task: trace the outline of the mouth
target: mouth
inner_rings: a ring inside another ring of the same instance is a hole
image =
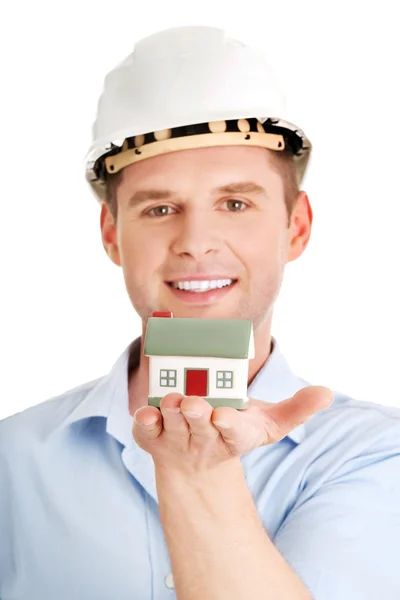
[[[178,298],[186,302],[197,303],[213,302],[217,301],[227,294],[236,286],[238,279],[225,278],[227,279],[197,280],[188,280],[169,282],[165,282],[173,294]]]
[[[213,289],[221,289],[229,286],[237,282],[237,279],[224,278],[226,279],[222,279],[206,280],[204,279],[196,281],[197,280],[185,280],[181,281],[167,282],[169,285],[175,289],[178,289],[182,291],[188,291],[198,293],[203,293],[209,291]]]

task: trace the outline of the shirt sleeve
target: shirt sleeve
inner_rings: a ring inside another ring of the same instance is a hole
[[[368,448],[363,453],[348,460],[318,489],[312,495],[302,494],[276,534],[274,544],[308,589],[313,600],[396,600],[400,600],[400,427],[398,422],[396,427],[391,429],[389,434]]]

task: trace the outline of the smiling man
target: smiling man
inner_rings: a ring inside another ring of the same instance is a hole
[[[132,304],[145,323],[154,310],[171,311],[176,317],[221,318],[227,317],[252,320],[254,328],[256,356],[250,365],[250,382],[268,357],[270,346],[272,310],[281,285],[285,264],[301,255],[310,237],[312,213],[307,194],[300,192],[290,208],[292,224],[288,229],[288,207],[285,201],[285,189],[278,158],[270,150],[259,147],[247,148],[239,145],[182,150],[163,154],[125,167],[118,181],[111,184],[118,203],[117,216],[111,209],[112,201],[102,204],[101,221],[104,246],[111,259],[123,269],[127,290]]]
[[[100,223],[103,246],[111,261],[122,269],[128,296],[142,323],[142,336],[126,347],[109,374],[0,422],[0,600],[140,599],[297,600],[397,600],[400,596],[397,551],[400,528],[400,411],[359,401],[321,386],[314,386],[292,373],[271,333],[273,311],[287,264],[302,255],[310,238],[313,217],[309,197],[300,188],[312,147],[304,132],[287,120],[282,96],[266,63],[259,53],[211,27],[183,27],[160,32],[137,43],[134,51],[106,77],[86,164],[86,176],[101,207]],[[248,408],[213,407],[203,398],[167,392],[159,407],[148,406],[149,364],[141,343],[153,311],[171,311],[175,317],[213,319],[247,319],[253,323],[255,354],[248,364]]]

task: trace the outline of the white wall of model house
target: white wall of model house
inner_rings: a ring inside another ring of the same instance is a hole
[[[185,369],[209,369],[208,378],[208,396],[215,398],[247,398],[248,363],[248,359],[236,359],[204,357],[156,356],[150,356],[149,373],[150,379],[149,396],[158,397],[162,397],[171,392],[176,392],[184,394],[185,373]],[[217,371],[233,371],[232,388],[219,388],[217,385]],[[165,387],[160,385],[160,371],[176,370],[176,387]]]

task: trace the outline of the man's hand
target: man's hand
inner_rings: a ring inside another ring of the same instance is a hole
[[[270,403],[249,398],[248,408],[244,410],[237,410],[230,407],[219,407],[215,409],[203,398],[195,396],[186,396],[176,393],[167,394],[162,400],[159,408],[146,406],[136,410],[132,433],[138,445],[151,454],[156,467],[164,468],[190,475],[200,474],[229,459],[239,457],[256,448],[280,441],[293,429],[305,422],[317,412],[328,407],[333,399],[333,393],[329,388],[318,386],[309,386],[298,391],[293,397],[278,403]]]

